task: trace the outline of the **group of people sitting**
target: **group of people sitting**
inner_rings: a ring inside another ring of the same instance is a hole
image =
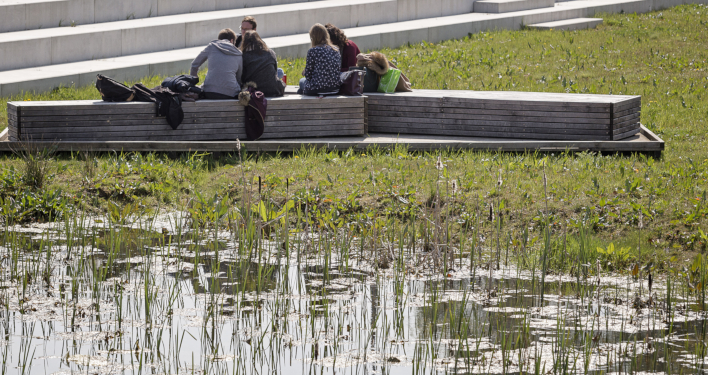
[[[202,88],[205,99],[232,99],[238,96],[244,84],[252,82],[256,84],[257,90],[263,92],[266,97],[284,96],[285,85],[283,81],[284,71],[278,67],[276,53],[270,49],[257,32],[257,21],[249,16],[243,19],[240,28],[240,36],[228,28],[219,32],[217,40],[212,41],[192,62],[190,74],[197,75],[199,68],[208,61],[208,71]],[[310,30],[311,47],[307,53],[306,66],[303,72],[304,78],[300,79],[298,93],[306,95],[319,95],[338,94],[341,83],[340,73],[348,71],[350,66],[356,66],[359,49],[355,43],[347,39],[343,31],[331,24],[324,25],[317,23]]]

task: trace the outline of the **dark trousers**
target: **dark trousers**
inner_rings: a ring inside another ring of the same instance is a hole
[[[235,97],[226,95],[220,93],[208,92],[204,92],[203,94],[205,99],[210,99],[214,100],[221,99],[235,99]]]

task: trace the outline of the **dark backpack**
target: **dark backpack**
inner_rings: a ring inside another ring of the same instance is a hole
[[[339,94],[347,96],[362,96],[364,92],[364,85],[366,72],[361,70],[351,70],[347,72],[341,73],[342,81]]]
[[[184,113],[181,107],[181,100],[178,94],[164,87],[156,87],[152,89],[152,91],[156,99],[158,116],[165,116],[168,122],[174,131],[175,131],[184,119]]]
[[[97,74],[96,87],[102,97],[103,101],[112,102],[129,102],[134,100],[135,95],[134,91],[123,84],[101,74]]]
[[[151,102],[155,103],[156,101],[155,93],[150,89],[145,86],[141,83],[137,83],[131,88],[135,94],[134,101],[139,102]]]
[[[363,78],[364,83],[363,88],[363,92],[377,92],[379,81],[379,76],[376,72],[372,70],[367,67],[349,67],[350,71],[354,70],[358,70],[366,72]]]
[[[169,89],[174,92],[179,93],[193,92],[199,94],[203,90],[195,85],[199,83],[199,76],[183,75],[179,75],[177,76],[167,78],[162,82],[161,86]]]

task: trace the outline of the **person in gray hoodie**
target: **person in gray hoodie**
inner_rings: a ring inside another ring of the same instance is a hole
[[[224,29],[218,34],[218,39],[211,42],[193,61],[191,65],[190,75],[197,75],[199,69],[208,59],[208,71],[202,87],[205,99],[232,99],[236,97],[241,90],[241,78],[243,66],[242,52],[234,45],[236,38],[234,31],[230,29]]]

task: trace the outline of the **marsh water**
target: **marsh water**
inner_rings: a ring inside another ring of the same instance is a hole
[[[706,373],[706,317],[698,298],[663,278],[628,277],[589,272],[577,275],[546,275],[542,284],[540,271],[516,269],[510,261],[470,263],[470,259],[457,259],[444,267],[406,266],[409,256],[399,256],[395,241],[390,241],[390,262],[373,261],[354,236],[300,232],[248,242],[228,231],[189,232],[176,215],[167,215],[148,224],[110,225],[98,219],[83,219],[72,222],[4,227],[0,236],[0,365],[2,374],[267,374],[584,373]]]

